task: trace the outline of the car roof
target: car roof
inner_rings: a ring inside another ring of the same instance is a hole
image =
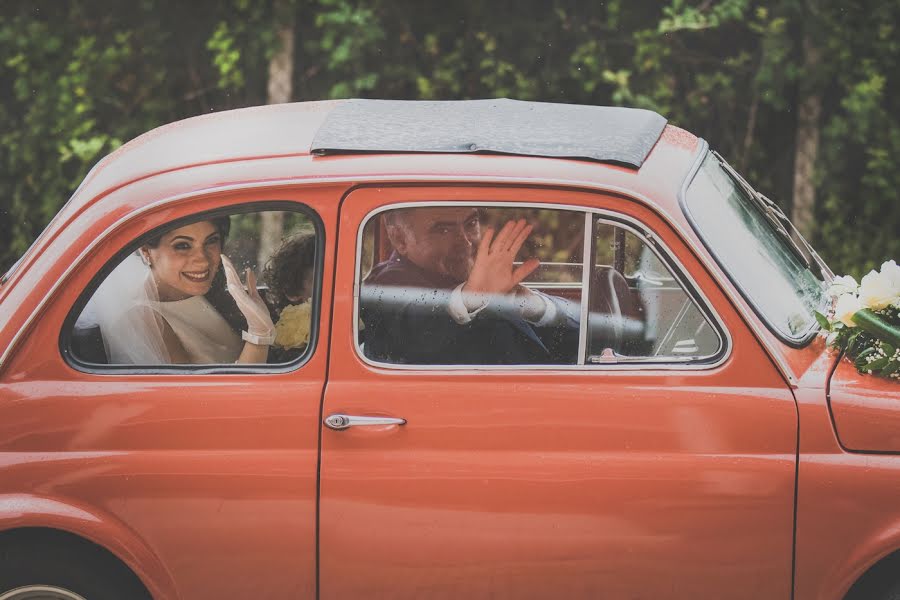
[[[328,114],[340,101],[318,101],[249,107],[193,117],[161,126],[137,137],[102,159],[86,177],[72,198],[91,198],[147,177],[188,167],[266,157],[309,155],[312,138]]]
[[[316,133],[310,150],[316,155],[362,152],[490,153],[592,160],[617,163],[639,169],[666,126],[666,119],[652,111],[630,108],[519,101],[503,98],[488,100],[441,101],[352,100],[336,105]]]
[[[615,107],[599,107],[505,100],[442,102],[335,100],[257,106],[199,116],[161,126],[130,141],[100,161],[90,173],[72,198],[76,205],[138,180],[170,171],[208,164],[263,158],[347,153],[359,151],[382,154],[401,152],[443,153],[480,152],[592,159],[640,169],[667,129],[665,119],[652,111]],[[449,136],[448,127],[438,126],[410,138],[401,129],[423,129],[423,123],[445,119],[449,110],[467,114],[472,121],[479,115],[492,115],[504,125],[496,135],[479,133],[472,127],[472,138],[458,137],[434,141],[438,134]],[[394,133],[374,121],[384,116],[406,111],[406,121],[398,120]],[[571,144],[574,129],[592,133]],[[474,139],[465,150],[454,148],[460,139]],[[355,127],[360,133],[350,140],[345,133]],[[697,139],[688,133],[694,145]]]

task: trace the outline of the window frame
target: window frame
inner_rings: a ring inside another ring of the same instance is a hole
[[[89,281],[69,310],[63,322],[58,340],[58,349],[65,363],[77,371],[88,374],[105,376],[110,375],[140,374],[161,375],[190,374],[284,373],[297,370],[307,363],[316,352],[321,312],[323,278],[324,274],[324,249],[325,232],[323,220],[312,207],[297,201],[273,199],[236,204],[198,212],[176,218],[143,233],[118,250]],[[71,342],[75,323],[89,301],[105,279],[121,261],[147,241],[168,230],[209,218],[242,214],[269,212],[275,211],[300,213],[306,216],[313,225],[316,238],[316,252],[311,303],[310,340],[304,353],[289,363],[220,364],[120,365],[93,363],[82,360],[72,352]]]
[[[689,371],[714,369],[722,364],[730,357],[732,350],[732,337],[723,320],[695,280],[659,236],[634,217],[607,209],[561,203],[491,201],[423,200],[398,202],[377,207],[367,213],[357,228],[353,287],[352,342],[357,358],[370,368],[403,371],[513,371],[517,370],[538,371],[670,371],[674,370]],[[372,219],[382,213],[398,209],[429,207],[523,208],[577,212],[585,216],[585,232],[591,231],[592,236],[585,235],[582,271],[582,299],[577,362],[570,365],[547,364],[495,365],[461,364],[400,364],[380,362],[368,358],[360,345],[360,301],[363,237],[367,226]],[[587,295],[590,291],[587,282],[593,267],[585,268],[585,257],[593,256],[594,238],[592,225],[596,216],[629,229],[650,247],[710,323],[720,340],[720,350],[709,358],[677,360],[669,356],[660,361],[649,357],[637,357],[613,362],[587,363],[587,320],[584,313],[588,310]]]

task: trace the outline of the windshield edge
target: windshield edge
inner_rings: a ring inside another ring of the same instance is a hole
[[[758,308],[744,288],[726,267],[721,259],[705,238],[697,224],[687,205],[687,191],[707,157],[714,154],[705,140],[700,139],[701,147],[696,160],[688,172],[677,195],[678,203],[689,224],[706,249],[713,258],[718,266],[756,315],[777,338],[788,346],[799,349],[808,345],[820,331],[820,327],[817,321],[813,318],[810,328],[798,336],[789,336],[779,328],[764,314]]]

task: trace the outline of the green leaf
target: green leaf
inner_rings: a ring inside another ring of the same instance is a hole
[[[870,371],[878,371],[880,370],[889,364],[890,360],[888,357],[882,357],[864,366],[865,370]]]
[[[821,328],[826,331],[832,331],[831,324],[828,319],[824,315],[817,311],[815,313],[815,317]]]
[[[897,371],[900,367],[900,361],[890,361],[890,363],[880,371],[880,375],[887,377],[891,375]]]
[[[867,348],[858,354],[860,355],[853,358],[853,363],[860,371],[869,369],[869,364],[865,360],[877,352],[876,348]]]
[[[869,356],[873,354],[877,351],[874,347],[870,347],[860,353],[856,358],[857,362],[866,360],[865,359]]]
[[[860,340],[861,330],[856,330],[847,340],[845,348],[852,354],[856,352],[856,342]]]

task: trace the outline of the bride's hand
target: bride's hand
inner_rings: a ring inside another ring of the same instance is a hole
[[[246,270],[247,289],[245,289],[233,264],[227,256],[223,255],[221,257],[227,283],[227,289],[234,299],[239,309],[247,320],[249,334],[263,338],[273,338],[275,334],[275,327],[267,307],[257,290],[255,274],[250,269]]]

